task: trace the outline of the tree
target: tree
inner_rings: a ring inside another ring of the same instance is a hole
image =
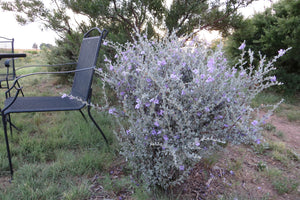
[[[219,30],[226,35],[230,29],[236,27],[236,19],[241,18],[237,13],[238,8],[246,6],[254,0],[232,0],[220,1],[198,0],[175,0],[171,1],[171,5],[167,7],[167,0],[97,0],[93,1],[77,0],[51,0],[51,6],[47,5],[43,0],[16,0],[13,2],[0,0],[0,4],[3,10],[16,12],[16,18],[19,23],[24,24],[36,21],[40,21],[45,27],[53,30],[58,34],[62,36],[66,33],[71,34],[74,28],[71,24],[72,18],[67,11],[71,10],[74,13],[81,16],[85,16],[88,21],[78,22],[75,27],[84,32],[89,27],[94,26],[105,27],[116,35],[109,34],[116,40],[124,41],[131,38],[132,30],[142,32],[148,29],[150,36],[157,35],[161,32],[170,32],[176,29],[179,36],[183,34],[190,33],[196,29]]]
[[[48,43],[41,43],[39,46],[40,49],[49,49],[53,48],[53,45]]]
[[[32,47],[33,49],[37,50],[38,48],[38,46],[35,42]]]
[[[277,65],[278,69],[276,74],[278,79],[286,84],[284,87],[285,91],[291,93],[291,92],[300,91],[300,13],[300,0],[282,0],[267,9],[264,12],[255,14],[252,18],[243,20],[239,27],[229,38],[227,45],[229,54],[233,57],[239,53],[237,47],[245,40],[248,48],[251,48],[252,50],[259,51],[263,54],[269,57],[278,54],[278,50],[293,47],[287,54],[287,55],[281,58]]]
[[[77,56],[81,38],[83,33],[95,26],[108,29],[110,33],[108,37],[111,41],[122,43],[132,39],[132,33],[137,31],[143,33],[147,32],[148,37],[160,37],[161,34],[169,34],[175,29],[178,36],[190,33],[196,29],[219,30],[226,35],[230,29],[234,28],[241,17],[237,13],[238,8],[246,6],[254,0],[227,0],[223,1],[213,0],[172,0],[170,6],[167,5],[168,0],[95,0],[91,1],[81,0],[52,0],[47,1],[37,0],[18,0],[10,1],[0,0],[1,8],[6,11],[11,11],[16,13],[16,18],[19,23],[24,24],[34,22],[38,22],[42,23],[44,27],[55,31],[60,38],[56,41],[57,45],[57,49],[51,51],[49,58],[49,62],[54,63],[75,60]],[[112,50],[103,48],[107,54],[111,54]],[[80,22],[79,18],[86,19]],[[51,5],[46,4],[50,1]]]

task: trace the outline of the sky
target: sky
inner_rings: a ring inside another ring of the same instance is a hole
[[[23,26],[19,25],[15,19],[14,13],[0,11],[0,36],[10,38],[15,38],[15,49],[32,49],[34,42],[39,46],[42,43],[47,43],[55,45],[55,39],[57,36],[53,31],[49,30],[43,30],[42,32],[41,24],[36,22]],[[252,16],[254,12],[258,12],[262,11],[267,7],[271,5],[271,0],[259,0],[259,2],[256,2],[249,6],[245,9],[239,11],[246,17]],[[207,37],[207,40],[210,40],[218,35],[216,32],[209,32],[211,33],[206,33],[201,37]]]
[[[42,31],[41,29],[41,25],[37,23],[33,23],[23,26],[19,25],[15,18],[14,14],[11,12],[4,12],[0,11],[0,36],[3,37],[10,38],[14,38],[15,42],[14,41],[15,49],[32,49],[33,44],[35,43],[39,46],[42,42],[43,43],[55,44],[55,38],[57,37],[55,33],[53,31],[49,30]]]

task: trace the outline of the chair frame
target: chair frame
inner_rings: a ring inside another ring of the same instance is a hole
[[[11,178],[13,178],[13,170],[10,150],[8,137],[7,130],[7,123],[11,124],[10,125],[10,131],[12,135],[12,129],[17,127],[11,122],[11,118],[10,113],[38,112],[66,111],[78,110],[86,121],[87,120],[84,114],[81,109],[87,105],[88,115],[93,123],[101,134],[107,145],[108,141],[100,127],[92,116],[90,110],[91,110],[92,84],[92,80],[96,66],[98,56],[102,41],[107,35],[108,31],[104,29],[102,31],[96,27],[91,29],[86,33],[84,35],[81,47],[76,70],[53,72],[40,72],[28,74],[21,76],[17,78],[9,89],[5,92],[6,98],[4,107],[1,111],[4,132],[9,166],[10,170]],[[74,80],[71,93],[70,95],[75,96],[83,101],[79,101],[75,99],[65,98],[64,99],[60,96],[46,97],[18,97],[20,92],[22,92],[22,87],[18,87],[18,80],[26,77],[34,75],[51,74],[64,74],[67,73],[75,73]],[[26,108],[25,103],[30,101],[41,102],[48,102],[44,98],[49,98],[55,100],[55,105],[59,104],[60,102],[62,106],[68,104],[64,107],[49,107],[45,108],[39,106]],[[96,52],[93,52],[95,57],[88,55],[87,59],[84,52],[86,46],[95,40],[97,42],[97,46],[89,47],[91,48],[95,48]],[[82,78],[85,78],[88,77],[84,82],[83,94],[81,95],[80,93],[82,89],[80,85],[78,87],[78,81],[82,83]],[[97,31],[100,36],[90,36],[90,33]],[[10,97],[11,90],[15,89],[16,93],[14,97]],[[17,107],[21,101],[22,108]],[[80,54],[84,54],[82,57]],[[84,66],[86,65],[92,65],[90,66]],[[90,82],[86,83],[86,80]]]
[[[4,64],[7,70],[6,69],[6,74],[0,74],[0,78],[1,76],[5,77],[6,78],[0,79],[0,89],[5,88],[3,89],[8,89],[9,87],[9,81],[15,80],[16,76],[15,62],[14,58],[10,58],[12,59],[7,59]],[[8,50],[9,53],[14,53],[14,38],[12,38],[0,37],[0,44],[1,44],[5,43],[10,44],[11,47]],[[2,82],[5,82],[6,84],[7,85],[3,86]],[[12,67],[10,67],[10,61],[12,61]]]

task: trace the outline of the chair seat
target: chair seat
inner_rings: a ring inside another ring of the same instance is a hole
[[[59,96],[44,96],[46,97],[40,96],[42,97],[18,97],[14,103],[4,112],[5,115],[11,113],[33,112],[37,112],[58,111],[79,110],[85,106],[85,104],[81,102],[74,99],[67,98],[63,98]],[[11,98],[7,98],[5,101],[5,106],[10,104],[13,99],[12,96]]]

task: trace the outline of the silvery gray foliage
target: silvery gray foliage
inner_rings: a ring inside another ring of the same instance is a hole
[[[222,50],[221,45],[214,51],[197,42],[193,41],[187,46],[184,40],[173,34],[158,41],[150,40],[140,34],[134,42],[121,45],[105,41],[104,45],[112,46],[117,52],[113,61],[106,58],[106,70],[98,69],[97,71],[108,85],[115,90],[120,106],[110,107],[108,112],[116,116],[116,120],[122,128],[116,134],[122,149],[122,153],[127,159],[136,173],[149,187],[158,186],[165,188],[181,183],[195,163],[210,152],[210,150],[221,143],[231,142],[236,144],[243,143],[261,142],[261,125],[271,113],[272,108],[267,114],[260,118],[255,117],[254,113],[259,110],[251,108],[250,104],[253,98],[261,91],[271,86],[280,84],[274,76],[267,76],[271,71],[275,70],[274,62],[287,51],[281,49],[278,56],[267,62],[265,57],[261,56],[261,60],[258,67],[253,65],[253,54],[251,50],[245,52],[245,42],[240,46],[241,57],[238,63],[233,67],[229,66]],[[247,62],[244,58],[247,53],[251,57]],[[110,103],[105,93],[107,107]],[[124,118],[127,123],[121,123]]]

